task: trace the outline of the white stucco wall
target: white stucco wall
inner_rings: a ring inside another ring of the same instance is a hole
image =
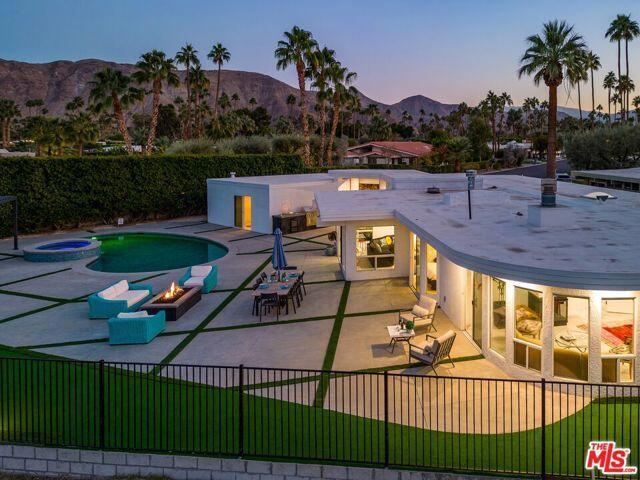
[[[214,180],[207,180],[207,189],[208,193],[207,197],[207,222],[230,227],[234,227],[234,197],[247,195],[251,197],[251,208],[252,226],[251,230],[261,233],[271,233],[271,227],[272,225],[270,213],[269,186],[255,184],[228,182],[217,182]]]
[[[437,294],[439,305],[442,310],[457,328],[464,330],[467,311],[466,298],[467,300],[467,270],[455,264],[449,260],[440,253],[438,253],[438,279],[437,284],[438,290]]]
[[[400,277],[408,277],[410,268],[409,260],[410,254],[410,245],[409,230],[403,225],[398,222],[391,220],[386,220],[382,221],[365,221],[349,222],[343,225],[344,245],[344,261],[342,265],[343,274],[346,280],[352,281]],[[357,228],[369,226],[388,226],[392,224],[395,228],[395,261],[393,269],[385,269],[356,271],[356,232]]]

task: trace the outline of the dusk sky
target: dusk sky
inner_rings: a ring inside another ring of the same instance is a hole
[[[304,1],[233,0],[229,1],[180,0],[1,0],[0,33],[0,58],[32,62],[94,58],[133,63],[140,54],[153,48],[161,49],[171,55],[186,42],[191,42],[199,51],[206,68],[213,68],[205,56],[214,42],[221,42],[231,51],[232,61],[224,68],[261,72],[295,85],[294,71],[276,71],[273,51],[283,32],[295,24],[312,31],[319,43],[334,49],[342,62],[358,74],[357,87],[367,96],[390,104],[410,95],[421,94],[446,103],[466,102],[473,106],[491,89],[497,92],[508,91],[517,105],[527,96],[545,97],[546,91],[534,88],[531,78],[517,79],[518,60],[525,49],[525,36],[540,32],[543,22],[553,19],[566,19],[584,36],[590,48],[600,55],[604,69],[596,73],[596,102],[606,107],[606,93],[600,88],[605,72],[616,69],[616,47],[604,38],[604,31],[617,13],[629,13],[640,22],[640,1],[486,0]],[[640,39],[630,44],[630,74],[640,89]],[[577,106],[576,94],[561,88],[560,105]],[[584,85],[583,108],[590,109],[590,86]]]

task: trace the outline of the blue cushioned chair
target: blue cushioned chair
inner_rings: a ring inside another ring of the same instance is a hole
[[[119,317],[115,317],[108,320],[109,334],[109,345],[137,344],[147,344],[165,329],[165,311],[160,311],[153,315],[148,315],[143,316],[143,312],[135,312],[141,314],[140,316],[123,318]]]
[[[180,286],[185,287],[201,287],[201,293],[210,293],[217,285],[218,273],[218,269],[217,265],[199,265],[197,266],[189,267],[183,276],[178,281]]]
[[[90,295],[88,299],[89,307],[89,318],[94,319],[102,319],[116,317],[118,313],[135,311],[142,305],[152,297],[152,286],[143,284],[130,284],[125,279],[99,292]]]

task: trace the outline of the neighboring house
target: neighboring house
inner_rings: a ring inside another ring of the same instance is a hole
[[[640,167],[635,168],[599,170],[572,171],[571,176],[574,182],[594,186],[611,188],[621,190],[626,190],[640,192]]]
[[[620,192],[606,201],[585,196],[593,193],[593,187],[568,183],[558,183],[558,208],[540,208],[540,179],[507,175],[479,176],[471,194],[472,220],[468,209],[467,182],[464,174],[432,174],[406,169],[343,169],[320,174],[208,179],[208,221],[228,226],[237,225],[263,233],[270,233],[272,215],[316,210],[318,225],[335,227],[337,257],[345,280],[352,281],[391,278],[404,278],[417,294],[433,296],[444,314],[434,323],[440,333],[449,329],[448,320],[476,345],[477,351],[512,376],[525,379],[565,379],[595,382],[640,384],[640,261],[637,244],[640,233],[640,212],[636,193]],[[376,179],[380,189],[360,188]]]
[[[429,154],[433,149],[432,145],[423,142],[403,141],[381,141],[379,142],[371,142],[353,147],[347,149],[345,157],[343,161],[343,165],[353,166],[362,165],[411,165],[415,159],[423,155]]]

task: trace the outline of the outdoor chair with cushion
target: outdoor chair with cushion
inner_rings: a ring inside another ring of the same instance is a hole
[[[283,266],[282,270],[297,270],[297,266],[289,265],[284,267]]]
[[[419,347],[409,342],[410,350],[410,357],[414,358],[432,369],[437,376],[435,366],[444,360],[448,360],[455,368],[455,365],[450,356],[451,351],[456,335],[453,330],[450,330],[437,338],[427,334],[427,341],[426,345]]]
[[[138,344],[147,344],[165,329],[165,311],[160,311],[152,316],[146,311],[130,312],[121,313],[108,321],[109,333],[109,345]]]
[[[217,265],[196,265],[188,268],[184,275],[179,280],[179,285],[183,287],[201,287],[201,293],[209,293],[217,286],[218,270]]]
[[[410,321],[414,323],[414,327],[426,326],[429,331],[433,330],[438,331],[433,323],[437,305],[437,301],[431,297],[424,295],[420,295],[419,302],[411,310],[401,311],[399,313],[399,323],[404,320],[405,322]]]
[[[130,284],[125,279],[99,292],[90,295],[88,299],[89,309],[89,318],[94,319],[110,318],[115,317],[122,312],[131,312],[135,311],[149,299],[152,298],[152,288],[150,285],[138,284]]]

